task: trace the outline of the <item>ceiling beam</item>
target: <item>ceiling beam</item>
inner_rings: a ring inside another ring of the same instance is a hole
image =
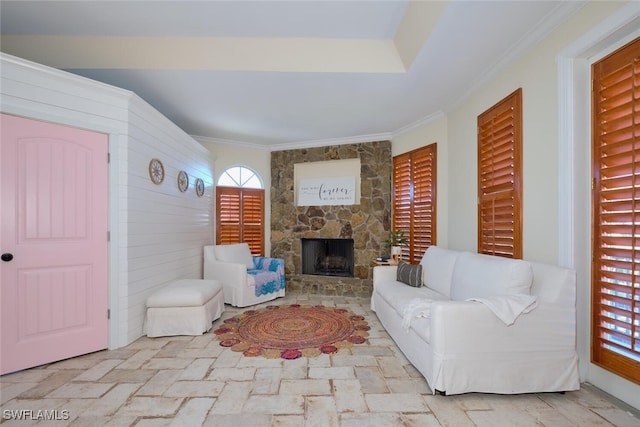
[[[448,1],[427,1],[411,0],[407,5],[405,12],[396,32],[394,38],[394,43],[405,68],[409,70],[413,62],[427,41],[429,36],[437,24],[449,3]]]
[[[0,41],[1,51],[60,69],[161,69],[239,71],[378,73],[402,73],[407,72],[392,40],[309,38],[264,38],[202,37],[80,36],[3,35]]]

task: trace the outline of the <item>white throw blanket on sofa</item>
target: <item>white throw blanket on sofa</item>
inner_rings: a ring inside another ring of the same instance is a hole
[[[485,305],[504,323],[508,326],[513,324],[517,318],[524,313],[528,313],[537,307],[537,297],[532,295],[503,295],[499,296],[482,298],[469,298],[465,301],[472,301],[481,303]],[[425,298],[413,298],[403,310],[402,328],[407,332],[411,325],[412,319],[420,317],[426,318],[430,318],[431,306],[433,300]]]
[[[423,298],[413,298],[407,305],[404,309],[403,312],[402,328],[406,331],[408,331],[410,327],[412,319],[419,317],[430,318],[430,313],[431,305],[433,301],[431,299]]]
[[[537,307],[537,297],[533,295],[527,295],[522,294],[518,295],[506,295],[482,298],[469,298],[465,301],[474,301],[479,302],[485,305],[501,320],[508,326],[513,324],[519,315],[524,313],[528,313]]]

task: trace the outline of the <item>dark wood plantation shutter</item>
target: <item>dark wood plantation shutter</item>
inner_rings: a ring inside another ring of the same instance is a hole
[[[640,38],[593,65],[593,243],[592,282],[592,362],[637,383],[640,383]]]
[[[412,195],[411,158],[410,153],[406,153],[393,158],[393,213],[392,230],[403,230],[406,236],[409,240],[409,245],[403,248],[403,260],[410,262],[409,254],[410,250],[410,233],[412,218]]]
[[[436,196],[435,198],[436,190],[435,184],[436,178],[436,144],[431,144],[424,149],[416,151],[413,156],[413,181],[414,185],[413,198],[413,218],[410,235],[411,243],[411,262],[419,262],[422,258],[428,247],[436,244]]]
[[[241,242],[241,188],[221,187],[216,187],[216,210],[217,214],[216,227],[216,244],[232,244]]]
[[[521,223],[522,178],[521,165],[522,135],[522,90],[518,89],[513,93],[478,117],[478,253],[502,256],[512,258],[522,258]]]
[[[404,230],[409,244],[403,248],[403,259],[408,262],[418,263],[429,246],[436,244],[436,162],[437,145],[434,143],[422,148],[393,157],[393,230]]]
[[[248,189],[242,189],[242,241],[248,243],[251,249],[253,254],[264,255],[264,250],[263,244],[264,240],[263,211],[264,213],[264,190]]]
[[[217,214],[216,229],[216,244],[229,244],[247,242],[253,255],[264,255],[264,190],[233,187],[224,187],[218,186],[216,190],[216,210]]]

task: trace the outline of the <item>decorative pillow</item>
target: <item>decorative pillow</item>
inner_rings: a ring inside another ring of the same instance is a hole
[[[399,281],[413,287],[422,287],[422,265],[413,265],[400,261],[397,268],[397,281]]]
[[[240,243],[238,244],[216,245],[214,250],[216,258],[220,261],[225,262],[244,264],[246,265],[248,269],[254,269],[255,267],[254,261],[247,243]]]

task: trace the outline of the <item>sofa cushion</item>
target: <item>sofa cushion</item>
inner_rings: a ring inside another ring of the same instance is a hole
[[[400,284],[396,281],[384,281],[377,284],[374,292],[395,311],[401,322],[404,317],[404,312],[408,305],[417,298],[421,298],[427,301],[445,301],[449,298],[431,289],[424,287],[416,288]],[[416,317],[411,320],[411,329],[428,343],[430,340],[430,318]]]
[[[454,268],[451,285],[451,300],[461,301],[471,298],[479,298],[503,295],[529,295],[533,277],[532,268],[529,262],[516,259],[511,259],[467,252],[459,253]]]
[[[240,243],[238,244],[216,245],[214,250],[215,252],[216,259],[223,262],[237,263],[246,265],[248,269],[255,269],[254,261],[247,243]]]
[[[411,301],[417,298],[423,298],[428,300],[445,301],[449,299],[447,297],[425,287],[415,288],[400,284],[396,281],[389,281],[387,282],[381,282],[376,285],[375,292],[383,299],[395,310],[398,315],[402,318],[404,314],[404,310]]]
[[[455,263],[460,252],[441,248],[436,246],[430,246],[425,253],[420,264],[423,265],[423,282],[425,286],[438,292],[446,296],[450,296],[450,287]]]
[[[422,287],[422,265],[413,265],[400,261],[397,268],[397,281],[401,282],[410,286],[417,287]]]

